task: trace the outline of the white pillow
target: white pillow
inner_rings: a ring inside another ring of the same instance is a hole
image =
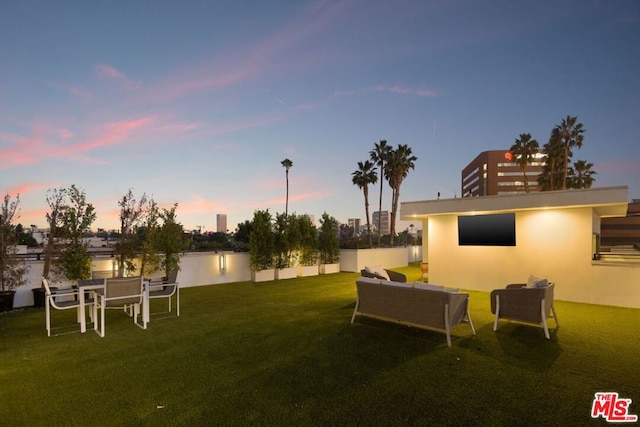
[[[460,288],[456,288],[454,289],[446,289],[446,292],[453,293],[459,293],[461,292]]]
[[[539,281],[535,284],[536,289],[537,288],[543,288],[547,286],[548,286],[549,283],[547,279],[543,279]]]
[[[536,284],[543,279],[533,275],[530,275],[527,281],[526,287],[530,288],[535,287],[536,287]]]
[[[445,287],[443,286],[426,283],[418,282],[413,282],[413,287],[417,289],[422,289],[438,291],[444,291]]]
[[[382,279],[381,284],[386,285],[400,287],[411,288],[413,284],[401,282],[396,282],[387,280],[383,280]]]
[[[365,271],[369,272],[370,273],[375,274],[379,276],[384,278],[386,280],[390,280],[390,278],[388,274],[381,264],[376,266],[365,266]]]

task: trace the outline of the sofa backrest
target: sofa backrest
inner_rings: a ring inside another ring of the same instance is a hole
[[[358,311],[379,317],[397,320],[404,322],[430,326],[436,328],[445,329],[444,306],[449,303],[449,318],[451,326],[457,324],[465,315],[467,306],[468,294],[460,292],[451,292],[444,290],[418,289],[409,284],[403,283],[391,283],[369,278],[360,278],[356,281],[358,296]]]

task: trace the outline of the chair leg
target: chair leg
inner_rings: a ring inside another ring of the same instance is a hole
[[[178,317],[180,314],[180,296],[179,285],[176,285],[176,313]]]
[[[500,303],[499,295],[496,295],[496,308],[494,324],[493,330],[496,331],[497,329],[498,321],[499,317]]]
[[[552,302],[551,308],[553,315],[554,320],[556,324],[556,327],[559,327],[558,319],[556,313],[555,308],[553,303]]]
[[[471,327],[474,336],[475,334],[476,336],[476,332],[469,312],[467,308],[467,310],[466,315],[469,323]]]
[[[450,326],[449,317],[449,304],[445,304],[444,318],[445,324],[445,328],[447,340],[447,343],[448,347],[452,347],[451,340]]]
[[[349,323],[353,324],[358,310],[359,304],[359,298],[357,298],[356,303],[353,314],[352,315],[351,322]]]
[[[550,340],[550,336],[547,324],[545,312],[545,302],[544,298],[541,302],[541,313],[542,323],[541,321],[544,331],[545,337]]]
[[[46,328],[49,338],[50,336],[50,332],[51,328],[50,323],[51,323],[50,318],[50,298],[48,295],[46,298],[46,310],[45,308],[46,316],[46,321],[45,319]]]
[[[101,304],[101,314],[100,329],[99,333],[100,337],[104,337],[105,335],[105,319],[106,303],[103,298]]]

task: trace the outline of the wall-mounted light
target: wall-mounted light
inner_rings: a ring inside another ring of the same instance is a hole
[[[219,269],[221,272],[226,270],[226,255],[224,254],[220,254],[219,257]]]

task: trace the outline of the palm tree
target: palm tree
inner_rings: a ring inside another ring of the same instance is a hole
[[[287,158],[280,162],[285,169],[286,171],[286,198],[285,213],[285,217],[289,216],[288,215],[288,204],[289,186],[289,182],[288,177],[289,169],[293,166],[293,162]]]
[[[551,133],[549,140],[543,147],[543,152],[546,157],[542,172],[538,178],[538,183],[540,187],[541,191],[551,191],[560,189],[562,184],[562,174],[564,173],[562,164],[564,157],[564,149],[561,142],[560,133],[558,129],[554,128]],[[568,154],[570,158],[572,154],[570,150]]]
[[[584,188],[591,188],[596,179],[592,176],[596,174],[596,172],[592,170],[593,163],[589,163],[583,160],[577,160],[574,164],[572,169],[573,173],[570,180],[571,186],[573,188],[579,189]]]
[[[367,225],[367,230],[369,238],[369,244],[372,248],[372,237],[369,213],[368,188],[368,184],[376,184],[378,177],[374,168],[374,164],[368,160],[364,162],[358,162],[358,169],[352,173],[352,181],[354,185],[356,185],[363,190],[365,202],[365,210]]]
[[[529,184],[526,172],[526,167],[531,163],[534,158],[534,155],[538,152],[539,146],[537,140],[531,138],[531,134],[528,133],[520,135],[519,139],[516,139],[514,143],[510,148],[510,150],[514,155],[516,159],[516,162],[521,168],[523,175],[525,191],[527,194],[529,191]]]
[[[569,168],[569,163],[571,155],[571,148],[581,148],[584,138],[583,134],[585,131],[583,128],[583,124],[577,122],[577,117],[567,116],[556,128],[558,131],[560,139],[564,149],[564,171],[562,183],[562,188],[563,190],[567,189],[567,179]]]
[[[399,144],[396,149],[391,151],[386,160],[385,172],[385,176],[392,190],[392,205],[390,231],[390,246],[393,247],[394,243],[395,227],[400,191],[400,187],[402,182],[407,175],[410,169],[414,169],[417,157],[412,155],[412,149],[405,144],[401,145]]]
[[[378,165],[380,169],[380,191],[379,198],[378,221],[377,227],[378,233],[378,248],[381,244],[381,219],[383,184],[384,180],[382,179],[383,175],[384,168],[386,160],[392,150],[392,146],[388,145],[386,140],[380,140],[380,143],[374,143],[374,150],[370,151],[370,157],[371,161]]]

